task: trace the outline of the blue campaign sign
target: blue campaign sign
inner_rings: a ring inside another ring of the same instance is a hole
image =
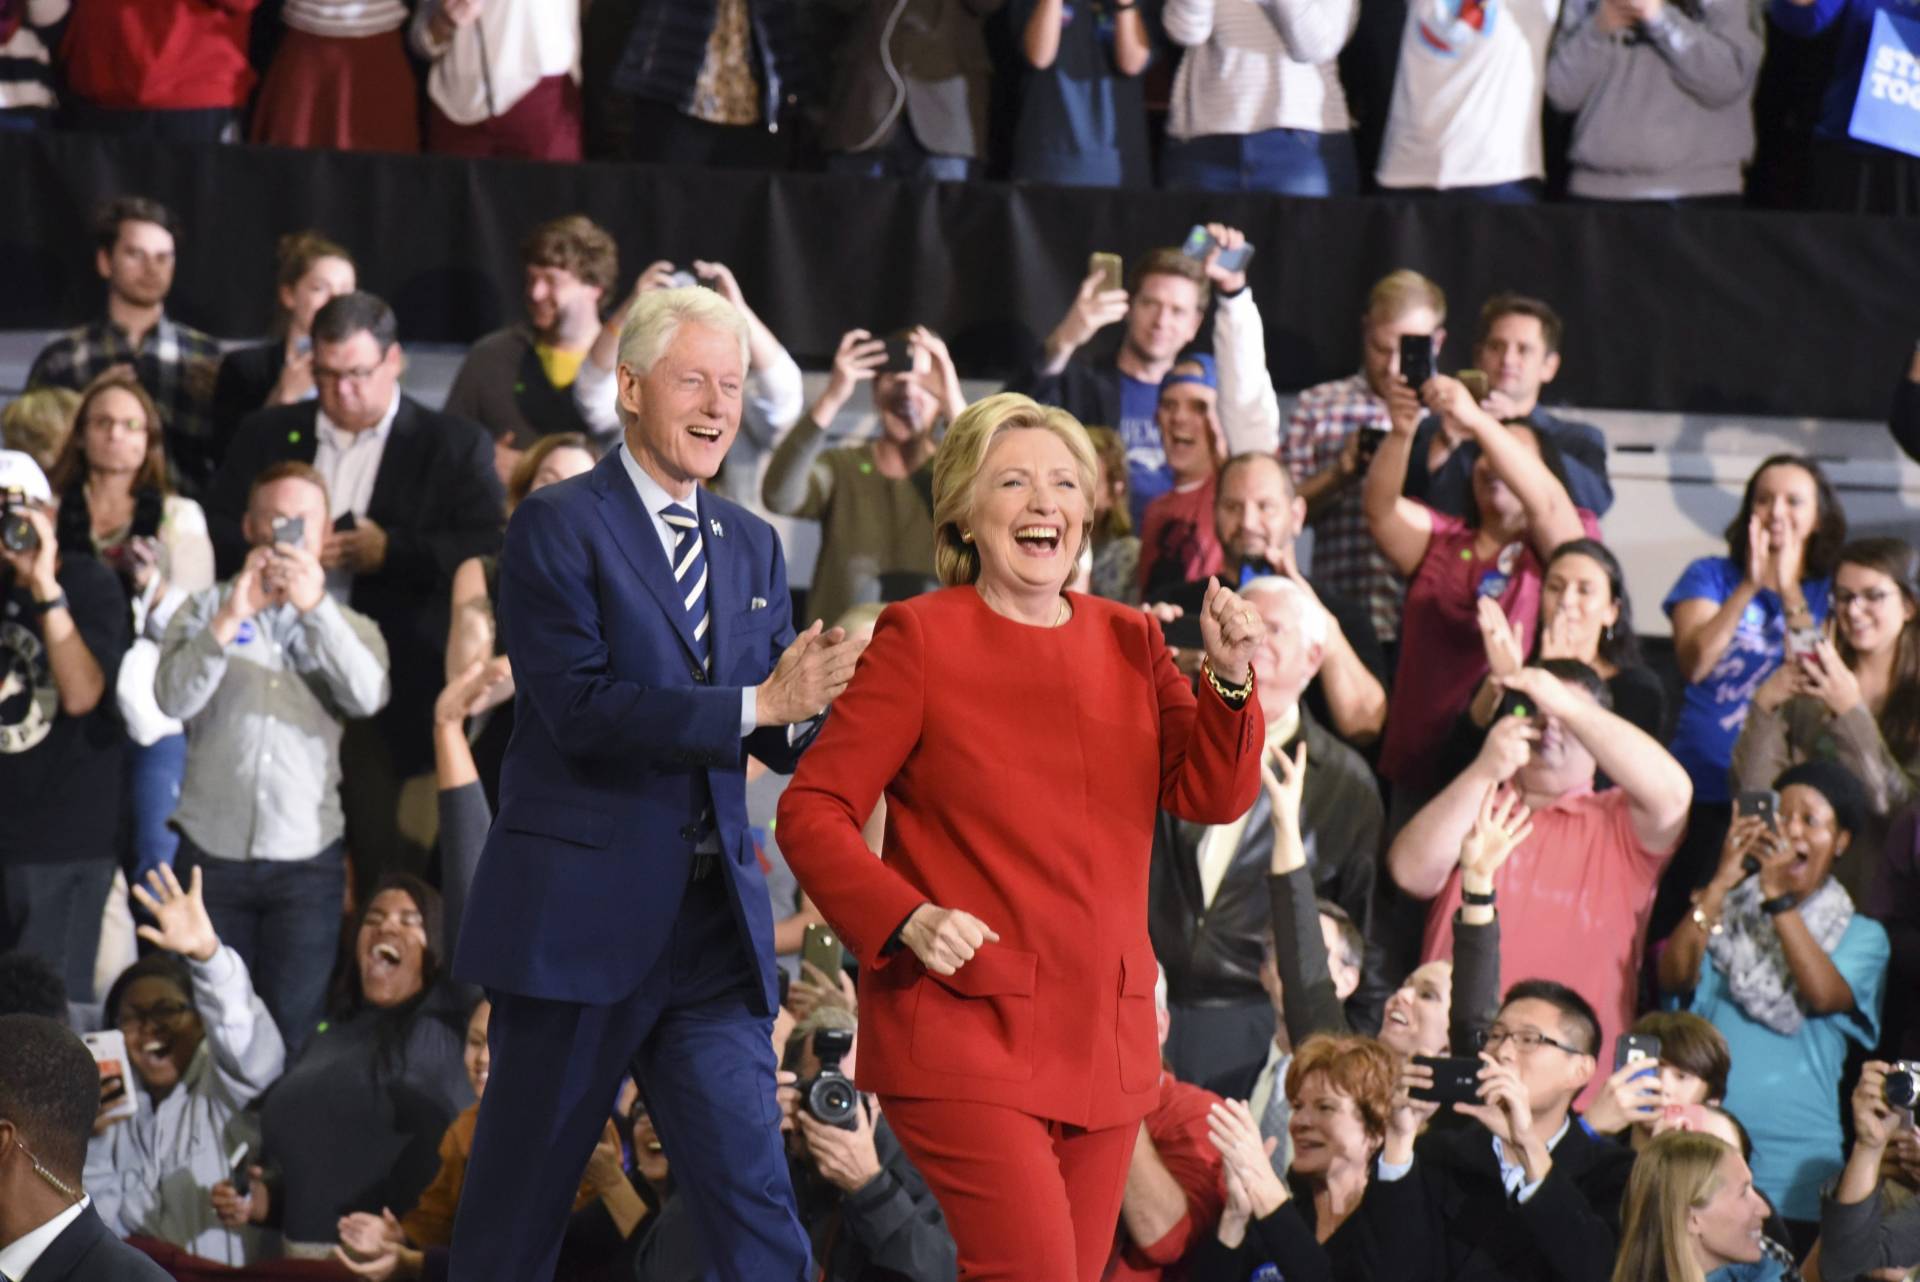
[[[1849,128],[1851,137],[1920,157],[1920,21],[1892,15],[1884,9],[1876,13],[1871,39]]]

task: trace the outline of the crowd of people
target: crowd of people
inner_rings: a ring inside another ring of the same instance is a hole
[[[1479,0],[1421,0],[1365,13],[1355,0],[566,0],[214,0],[155,11],[141,0],[10,0],[0,7],[0,128],[64,127],[151,138],[569,161],[591,158],[953,180],[991,176],[1056,184],[1341,197],[1364,190],[1502,201],[1540,200],[1550,177],[1575,202],[1739,205],[1758,144],[1809,148],[1804,196],[1815,208],[1912,214],[1917,163],[1905,151],[1856,139],[1849,126],[1878,11],[1899,12],[1902,0],[1554,0],[1490,7]],[[1814,109],[1755,103],[1768,44],[1837,46]]]
[[[809,855],[789,872],[779,839],[820,839],[817,787],[774,812],[801,739],[747,737],[746,809],[783,981],[772,1049],[791,1076],[778,1121],[805,1231],[824,1278],[949,1280],[980,1241],[980,1210],[907,1155],[940,1132],[934,1103],[897,1097],[928,1055],[1048,1098],[1053,1117],[1094,1119],[1147,1095],[1111,1242],[1004,1246],[1114,1279],[1817,1279],[1896,1278],[1920,1263],[1920,809],[1920,553],[1899,538],[1850,538],[1843,503],[1813,457],[1779,453],[1753,469],[1719,555],[1672,567],[1673,687],[1643,654],[1625,579],[1598,522],[1613,501],[1604,434],[1545,406],[1565,327],[1548,301],[1498,292],[1473,319],[1460,361],[1445,360],[1449,300],[1429,278],[1396,269],[1358,301],[1364,367],[1281,406],[1236,229],[1215,223],[1205,252],[1150,251],[1118,287],[1094,271],[1012,388],[1045,431],[1088,442],[1091,487],[1074,591],[1164,635],[1179,675],[1239,710],[1257,689],[1259,786],[1245,808],[1197,754],[1159,809],[1143,896],[1153,955],[1126,960],[1119,1018],[1157,1027],[1159,1074],[1023,1079],[1020,1039],[1059,1039],[1085,1011],[1049,1005],[1036,1033],[1032,954],[984,952],[940,998],[939,1042],[871,965],[916,930]],[[403,392],[404,346],[392,308],[358,281],[351,249],[310,231],[283,239],[274,335],[231,350],[167,317],[178,223],[153,200],[120,196],[98,218],[99,319],[51,342],[0,426],[0,1275],[26,1278],[63,1233],[124,1237],[171,1269],[326,1258],[357,1277],[444,1277],[502,1014],[453,962],[518,718],[565,740],[621,742],[650,708],[570,703],[564,728],[514,680],[556,682],[552,655],[595,645],[556,611],[567,566],[501,565],[504,533],[629,442],[652,362],[622,329],[637,299],[678,290],[740,318],[749,371],[715,493],[820,526],[820,553],[798,617],[859,645],[885,613],[875,678],[826,739],[835,761],[880,748],[875,716],[913,694],[934,718],[965,724],[904,636],[947,649],[948,676],[1006,661],[992,623],[927,594],[985,553],[956,531],[942,477],[985,450],[954,359],[934,327],[845,332],[817,399],[724,263],[650,263],[625,293],[614,239],[580,214],[526,229],[523,321],[473,345],[442,408]],[[548,1192],[569,1201],[560,1275],[671,1281],[709,1276],[699,1208],[677,1195],[673,1168],[707,1161],[632,1079],[596,1115],[593,1157]],[[1027,795],[1058,772],[1057,752],[1000,759],[957,738],[908,762],[895,786],[921,826],[932,778]],[[1153,801],[1130,707],[1092,709],[1112,741],[1073,745],[1109,803],[1065,796],[1048,833]],[[594,859],[618,836],[594,810],[554,800],[501,819]],[[1244,688],[1220,681],[1218,583],[1258,616]],[[1636,61],[1700,47],[1675,6],[1638,43],[1562,34]],[[836,857],[899,859],[902,833],[866,796]],[[1348,13],[1314,11],[1259,37],[1336,53]],[[474,18],[451,2],[414,31],[458,49]],[[1159,18],[1203,44],[1213,7],[1169,0]],[[1904,446],[1920,436],[1920,357],[1893,422]],[[817,1086],[839,1072],[870,1087],[827,1116]],[[1124,4],[1104,19],[1145,53],[1158,36]],[[1046,700],[1021,705],[1036,743],[1056,731]],[[1280,84],[1308,75],[1330,105],[1338,82],[1295,59]],[[823,926],[844,932],[852,957],[810,951]],[[1223,29],[1277,12],[1219,1]],[[1117,325],[1118,351],[1089,356],[1090,339]],[[247,6],[211,7],[234,32]],[[54,1023],[92,1035],[89,1058]]]

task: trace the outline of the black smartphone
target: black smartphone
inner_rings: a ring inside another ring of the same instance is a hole
[[[304,517],[279,517],[272,522],[273,543],[297,546],[304,542]]]
[[[334,520],[332,528],[335,533],[342,533],[354,530],[357,524],[355,514],[350,511],[343,513]]]
[[[1756,817],[1760,819],[1770,828],[1777,828],[1778,793],[1772,789],[1740,791],[1735,798],[1735,818]]]
[[[1402,335],[1400,339],[1400,369],[1402,375],[1413,389],[1417,391],[1433,376],[1435,369],[1434,343],[1432,335]]]
[[[885,362],[880,368],[881,373],[902,373],[911,372],[914,366],[914,355],[908,340],[904,338],[891,337],[883,340],[885,352]]]
[[[1415,1088],[1409,1094],[1413,1099],[1444,1104],[1479,1102],[1479,1075],[1483,1062],[1477,1058],[1414,1056],[1412,1062],[1432,1070],[1433,1084],[1430,1088]]]
[[[1624,1068],[1631,1064],[1646,1063],[1648,1072],[1656,1071],[1661,1049],[1660,1038],[1651,1035],[1627,1033],[1620,1036],[1616,1043],[1615,1071]]]
[[[1375,427],[1362,427],[1359,432],[1359,441],[1357,449],[1357,457],[1359,469],[1365,471],[1390,433],[1388,429]]]
[[[1507,717],[1518,717],[1531,718],[1534,714],[1531,702],[1520,690],[1507,690],[1502,698],[1495,711],[1495,722]]]
[[[244,1141],[237,1145],[228,1158],[229,1180],[238,1196],[245,1197],[250,1195],[250,1184],[249,1165],[251,1154],[250,1146]]]

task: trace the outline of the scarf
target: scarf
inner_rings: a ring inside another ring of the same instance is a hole
[[[1730,892],[1725,898],[1722,933],[1710,939],[1708,953],[1727,981],[1731,995],[1745,1013],[1781,1036],[1797,1035],[1806,1016],[1776,929],[1760,906],[1761,894],[1758,877],[1750,877]],[[1850,924],[1855,910],[1849,894],[1831,875],[1797,908],[1803,921],[1823,951],[1831,955]]]

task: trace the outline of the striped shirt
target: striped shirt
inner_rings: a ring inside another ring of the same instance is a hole
[[[1312,567],[1315,580],[1364,604],[1382,642],[1397,638],[1406,584],[1377,545],[1366,520],[1361,488],[1357,483],[1331,501],[1312,522],[1314,540]],[[1386,403],[1374,394],[1363,373],[1303,390],[1297,400],[1279,453],[1297,484],[1336,465],[1347,443],[1362,427],[1391,428]]]
[[[69,0],[0,0],[0,53],[0,110],[53,107],[56,102],[50,49],[57,41],[56,27],[68,16]],[[7,29],[13,20],[19,23],[8,35]]]
[[[1172,87],[1168,135],[1181,139],[1217,134],[1242,135],[1280,128],[1339,134],[1352,127],[1335,60],[1357,24],[1358,0],[1167,0],[1162,22],[1171,40],[1187,47]]]
[[[333,38],[358,38],[386,33],[400,28],[407,21],[408,11],[404,0],[285,0],[281,19],[290,28],[318,36]]]

